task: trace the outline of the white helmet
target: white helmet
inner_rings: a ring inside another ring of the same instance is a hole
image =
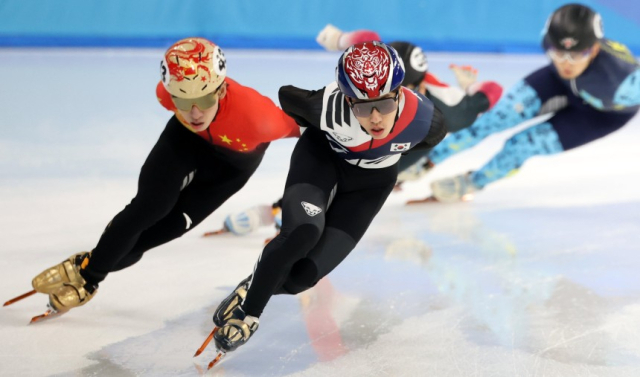
[[[180,40],[172,45],[166,52],[161,65],[162,82],[167,90],[171,95],[179,98],[188,99],[198,98],[214,92],[223,82],[226,76],[226,60],[222,49],[209,40],[202,38],[193,37]]]

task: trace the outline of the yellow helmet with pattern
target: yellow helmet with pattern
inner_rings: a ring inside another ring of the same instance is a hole
[[[166,52],[161,65],[162,82],[169,93],[173,96],[186,99],[198,98],[214,92],[223,82],[226,76],[226,60],[223,52],[219,46],[204,38],[194,37],[180,40],[172,45]]]

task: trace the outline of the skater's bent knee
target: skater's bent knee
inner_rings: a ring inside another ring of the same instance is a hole
[[[304,258],[299,261],[295,263],[291,271],[290,276],[292,281],[299,285],[305,286],[309,288],[313,287],[319,279],[318,272],[319,274],[318,268],[315,262],[308,258]]]
[[[297,294],[305,291],[315,286],[319,279],[317,266],[311,259],[304,258],[294,264],[288,278],[283,285],[280,293]]]

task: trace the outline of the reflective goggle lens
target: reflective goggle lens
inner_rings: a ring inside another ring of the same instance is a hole
[[[553,60],[560,62],[566,60],[571,63],[582,62],[589,58],[591,52],[591,48],[585,50],[579,51],[571,51],[573,52],[565,51],[560,51],[554,48],[550,48],[547,52],[548,56]]]
[[[385,115],[391,113],[397,109],[397,102],[398,94],[393,98],[387,98],[379,100],[371,101],[357,102],[353,102],[351,106],[353,112],[355,116],[360,117],[368,117],[372,112],[374,108],[382,115]]]
[[[201,97],[196,98],[188,99],[172,96],[172,100],[174,103],[177,109],[185,111],[190,111],[195,104],[200,110],[205,110],[210,108],[216,104],[217,100],[216,94],[218,90]]]

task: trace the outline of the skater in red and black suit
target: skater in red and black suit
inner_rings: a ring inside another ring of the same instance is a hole
[[[158,84],[156,92],[160,103],[174,113],[141,169],[136,197],[112,219],[92,251],[79,253],[33,278],[34,290],[48,295],[53,312],[64,312],[86,303],[96,294],[98,285],[111,272],[126,268],[139,261],[144,252],[181,236],[197,225],[246,184],[259,165],[270,142],[282,138],[299,136],[299,126],[267,97],[226,77],[226,60],[220,47],[203,38],[188,38],[175,43],[166,51],[161,67],[162,81]]]
[[[273,294],[297,294],[312,287],[346,258],[362,237],[395,185],[401,154],[413,148],[431,148],[443,139],[447,131],[442,115],[426,97],[401,86],[405,72],[396,50],[381,42],[366,42],[352,46],[343,53],[336,69],[336,81],[319,90],[312,91],[286,86],[280,89],[279,98],[284,111],[295,119],[300,126],[306,127],[293,152],[282,201],[283,221],[281,231],[264,249],[251,276],[243,281],[220,305],[214,315],[214,322],[220,329],[214,335],[218,350],[231,351],[245,343],[258,328],[258,319]]]

